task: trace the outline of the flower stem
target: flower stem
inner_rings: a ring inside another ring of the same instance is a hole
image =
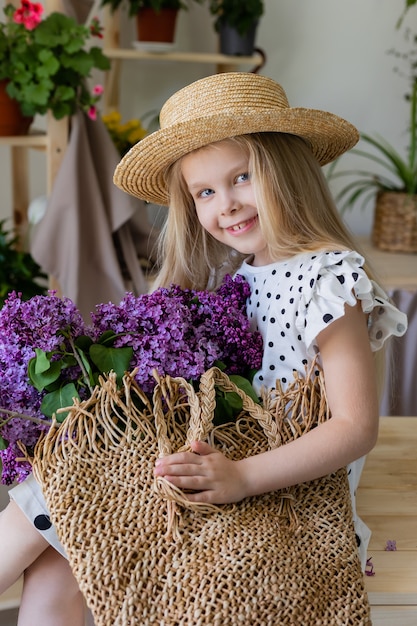
[[[0,407],[0,412],[9,416],[9,417],[1,421],[0,422],[0,428],[6,425],[10,421],[15,418],[25,419],[34,423],[41,425],[52,425],[52,421],[42,419],[31,416],[14,411],[11,411]]]
[[[81,359],[72,337],[69,333],[67,337],[73,351],[74,356],[82,372],[83,377],[86,385],[91,393],[93,392],[93,388],[90,382],[89,376],[82,359]]]

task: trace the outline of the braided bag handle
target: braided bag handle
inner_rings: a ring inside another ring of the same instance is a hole
[[[167,425],[163,409],[163,402],[169,402],[170,388],[172,382],[183,388],[186,395],[190,413],[189,422],[184,444],[174,452],[187,451],[191,450],[191,442],[199,440],[208,440],[217,428],[213,424],[214,413],[216,405],[216,387],[225,392],[234,392],[241,398],[244,411],[258,422],[264,433],[269,448],[275,448],[279,445],[281,440],[276,422],[271,413],[255,402],[224,373],[218,367],[212,367],[201,376],[198,395],[190,384],[182,378],[170,378],[159,379],[154,391],[153,401],[157,440],[160,456],[168,455],[175,451],[172,448],[172,440],[169,436]],[[192,510],[201,514],[220,513],[235,511],[236,505],[219,505],[197,502],[191,502],[183,491],[162,477],[156,477],[154,483],[155,490],[168,504],[168,528],[167,535],[179,540],[179,522],[181,507]],[[228,424],[228,429],[233,428],[233,424]],[[240,436],[236,429],[236,437]]]

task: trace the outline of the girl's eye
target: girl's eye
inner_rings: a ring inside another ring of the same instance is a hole
[[[237,183],[246,182],[250,179],[250,176],[248,172],[244,172],[246,173],[239,174],[236,178],[236,181]]]
[[[197,197],[200,198],[206,198],[213,194],[214,192],[213,190],[208,188],[209,189],[204,189],[199,192],[198,191]]]

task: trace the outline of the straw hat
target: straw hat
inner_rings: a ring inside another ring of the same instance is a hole
[[[178,159],[193,150],[230,137],[257,132],[282,132],[301,136],[309,142],[313,153],[321,165],[328,163],[354,146],[360,137],[356,128],[345,120],[331,113],[307,108],[290,108],[284,89],[271,78],[251,73],[235,72],[217,74],[197,81],[180,90],[167,100],[160,113],[160,129],[141,140],[126,154],[115,170],[114,183],[123,190],[142,199],[167,206],[169,202],[165,179],[166,168]]]

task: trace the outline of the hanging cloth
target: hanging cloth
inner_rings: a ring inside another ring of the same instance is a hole
[[[127,287],[120,259],[120,253],[129,276],[128,288],[137,294],[144,293],[149,289],[138,257],[149,258],[156,235],[148,221],[145,204],[119,190],[112,182],[114,170],[119,160],[119,155],[101,119],[92,122],[85,113],[79,111],[71,119],[70,139],[47,206],[46,213],[34,232],[31,244],[32,256],[46,272],[57,279],[62,295],[70,297],[76,304],[88,322],[89,314],[97,303],[109,301],[117,303],[122,299]],[[133,234],[138,227],[140,221],[142,236],[135,241]]]

